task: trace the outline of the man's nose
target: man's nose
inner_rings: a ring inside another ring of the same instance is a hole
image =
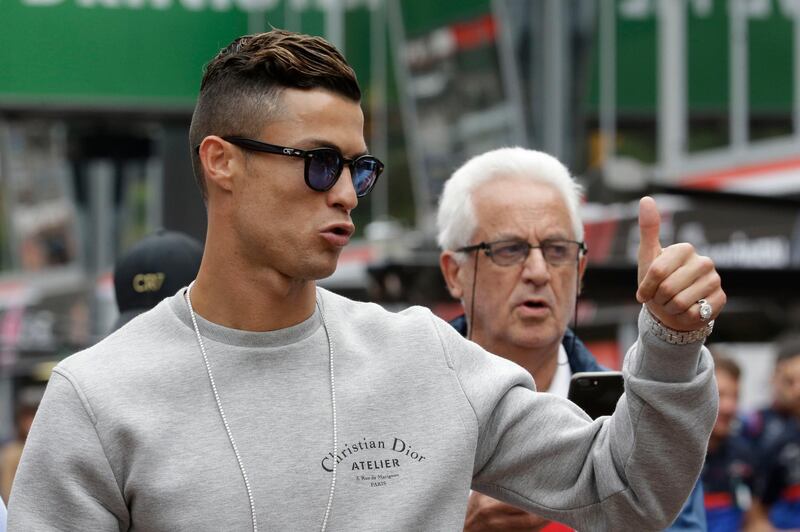
[[[353,209],[357,206],[358,200],[352,179],[352,175],[350,166],[345,164],[341,174],[334,185],[327,193],[328,204],[332,207],[337,207],[342,209],[349,213]]]
[[[542,284],[548,282],[550,278],[550,274],[549,267],[545,259],[541,248],[531,248],[523,264],[523,277],[537,284]]]

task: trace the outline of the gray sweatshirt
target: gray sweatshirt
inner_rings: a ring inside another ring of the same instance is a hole
[[[317,313],[301,324],[275,332],[257,333],[228,329],[197,317],[222,404],[250,482],[259,530],[318,530],[327,506],[334,460],[338,466],[328,530],[461,531],[470,488],[584,530],[645,530],[665,528],[677,514],[699,474],[718,399],[710,356],[700,343],[676,347],[650,335],[640,317],[640,337],[625,358],[626,392],[612,417],[592,421],[568,400],[535,391],[530,374],[514,364],[486,352],[421,307],[394,314],[374,304],[356,303],[319,288]],[[182,291],[91,348],[67,358],[55,368],[25,448],[9,504],[9,530],[252,531],[249,497],[214,399]],[[339,450],[334,457],[328,340],[319,313],[324,313],[333,351]]]

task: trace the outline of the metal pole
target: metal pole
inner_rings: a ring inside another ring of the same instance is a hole
[[[293,0],[284,0],[284,28],[290,31],[294,31],[298,32],[302,31],[302,27],[300,9],[295,4],[297,3]]]
[[[419,129],[418,125],[416,105],[414,97],[411,93],[409,75],[405,57],[405,32],[399,0],[388,0],[388,19],[394,58],[395,74],[401,96],[401,110],[412,179],[411,180],[415,205],[415,214],[417,228],[425,230],[430,229],[433,221],[431,190],[422,152],[416,133]]]
[[[687,116],[686,95],[686,5],[684,0],[659,0],[658,6],[659,66],[658,93],[658,145],[659,161],[667,175],[672,172],[684,155],[686,147]]]
[[[113,193],[114,169],[113,165],[110,161],[102,160],[93,160],[86,168],[89,186],[90,210],[91,229],[94,254],[91,263],[91,273],[95,276],[105,271],[112,266],[113,261],[114,207]]]
[[[386,35],[387,25],[385,3],[380,1],[373,3],[370,14],[370,24],[371,70],[372,78],[370,100],[371,118],[372,124],[371,151],[386,162],[388,155],[387,70],[387,50]],[[389,218],[388,168],[379,180],[371,194],[371,207],[373,220]]]
[[[599,29],[600,55],[600,99],[599,121],[602,138],[602,164],[604,168],[615,155],[616,151],[616,17],[616,0],[602,0],[600,7],[600,25]]]
[[[164,194],[163,187],[164,167],[163,160],[159,157],[152,157],[146,162],[145,166],[147,185],[147,223],[148,231],[152,231],[159,228],[163,227],[163,198]]]
[[[345,54],[344,11],[344,7],[341,0],[325,0],[325,33],[326,39],[338,49],[343,55]]]
[[[543,34],[543,6],[539,1],[528,3],[528,23],[529,39],[528,54],[529,58],[528,65],[528,90],[526,96],[529,102],[531,127],[530,126],[531,137],[530,142],[532,147],[539,149],[544,149],[545,130],[544,117],[539,111],[545,107],[544,90],[543,59],[545,54],[542,50]]]
[[[544,150],[562,160],[564,153],[565,123],[564,119],[565,101],[564,95],[569,93],[566,81],[565,68],[566,47],[564,21],[564,0],[545,0],[544,8],[543,43],[547,51],[544,55],[544,105],[542,112],[544,119]]]
[[[523,96],[517,64],[514,53],[513,43],[511,39],[510,18],[505,0],[492,0],[491,4],[494,17],[499,26],[497,48],[503,80],[508,101],[507,107],[512,130],[513,142],[521,146],[528,146],[528,142],[524,114]]]
[[[747,28],[746,7],[741,0],[730,0],[729,7],[730,25],[729,29],[730,75],[729,81],[730,85],[730,143],[734,152],[738,152],[744,149],[748,141],[749,135],[748,117],[749,113],[748,96],[748,76],[747,47],[748,35]]]

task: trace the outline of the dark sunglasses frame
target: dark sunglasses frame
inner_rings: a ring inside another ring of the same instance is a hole
[[[575,258],[562,262],[553,263],[549,261],[543,251],[543,257],[548,264],[556,266],[573,263],[579,259],[581,253],[585,254],[589,251],[584,242],[575,241],[566,239],[545,240],[538,245],[534,245],[524,240],[507,239],[491,242],[481,242],[477,244],[463,247],[456,250],[458,252],[467,252],[483,250],[486,256],[490,258],[494,263],[500,266],[510,266],[524,262],[529,255],[532,249],[544,249],[548,244],[563,243],[577,244],[577,253]],[[528,248],[527,252],[522,260],[505,264],[496,262],[492,250],[492,246],[496,244],[503,244],[506,243],[526,244]]]
[[[300,158],[305,160],[304,171],[304,179],[308,187],[316,191],[323,192],[331,189],[341,176],[345,164],[349,165],[357,197],[364,197],[371,191],[384,169],[384,164],[374,156],[365,154],[353,159],[346,158],[336,148],[324,147],[306,150],[276,145],[238,136],[223,136],[223,140],[247,150]],[[339,162],[335,170],[335,177],[323,188],[312,185],[309,175],[312,161],[316,158],[326,159],[325,155],[329,155],[334,154]],[[375,177],[365,191],[359,192],[355,182],[358,175],[357,166],[360,161],[368,161],[375,164]]]

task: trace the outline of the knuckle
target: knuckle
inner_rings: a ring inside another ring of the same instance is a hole
[[[694,246],[692,244],[685,242],[681,242],[670,245],[667,249],[676,255],[687,256],[694,254],[696,254]]]
[[[673,300],[674,307],[677,313],[682,313],[687,311],[696,302],[692,300],[689,300],[688,296],[682,294],[678,294]]]
[[[667,270],[665,265],[658,263],[653,263],[650,267],[648,272],[648,276],[652,282],[662,279],[666,276]]]
[[[663,298],[665,302],[672,300],[676,296],[677,292],[673,282],[669,280],[665,280],[660,283],[657,292],[659,297]]]
[[[713,259],[707,256],[698,256],[698,261],[703,271],[715,271],[715,265]]]

